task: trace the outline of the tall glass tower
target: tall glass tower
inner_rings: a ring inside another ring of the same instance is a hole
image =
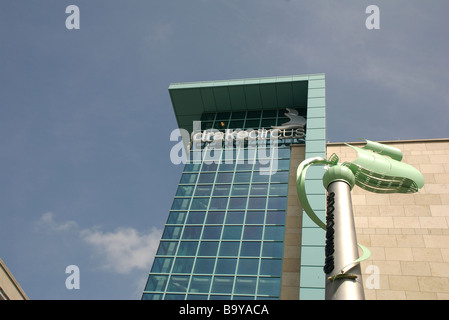
[[[296,167],[305,157],[325,156],[325,103],[324,74],[299,76],[176,84],[168,87],[179,127],[186,130],[189,137],[185,143],[190,153],[184,168],[151,271],[141,299],[159,300],[210,299],[303,299],[324,297],[324,280],[322,276],[324,237],[321,230],[308,221],[297,201],[295,182]],[[324,213],[324,189],[316,182],[321,180],[321,176],[312,172],[309,176],[308,189],[315,211]],[[295,125],[295,121],[303,121],[301,126]]]

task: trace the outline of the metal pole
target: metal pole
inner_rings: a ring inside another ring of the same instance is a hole
[[[326,274],[325,295],[326,300],[365,300],[360,263],[352,263],[359,258],[358,249],[353,212],[352,208],[351,191],[355,181],[353,173],[347,168],[339,165],[329,168],[323,178],[323,182],[328,192],[327,202],[326,225],[326,258],[324,270]]]

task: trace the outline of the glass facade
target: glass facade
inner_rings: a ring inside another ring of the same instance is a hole
[[[281,281],[290,160],[290,140],[284,140],[273,153],[268,147],[264,153],[254,152],[247,144],[233,148],[232,161],[224,150],[208,150],[208,146],[203,144],[201,151],[202,159],[212,152],[222,152],[213,156],[220,161],[199,161],[185,165],[153,265],[143,295],[143,299],[197,299],[280,299]],[[262,111],[204,113],[201,118],[203,130],[213,128],[220,130],[230,129],[269,128],[273,125],[285,123],[289,120],[284,115],[285,110],[266,110]],[[273,172],[261,174],[260,167]]]
[[[190,134],[192,150],[184,167],[154,262],[141,299],[157,300],[164,299],[324,299],[324,275],[320,258],[324,252],[325,238],[324,231],[311,221],[296,202],[296,192],[289,191],[291,198],[288,203],[289,179],[293,189],[294,175],[290,176],[290,166],[294,171],[302,160],[314,157],[326,157],[326,110],[324,74],[183,83],[172,83],[169,88],[170,97],[178,126]],[[322,168],[314,167],[309,170],[306,179],[306,191],[312,207],[321,219],[325,219],[325,191],[322,185]],[[270,126],[280,126],[289,121],[286,108],[293,108],[306,120],[305,135],[294,139],[292,133],[276,131]],[[269,147],[271,134],[281,137],[276,153]],[[226,137],[221,143],[223,148],[215,149],[213,140],[219,135]],[[237,129],[246,130],[247,139],[239,139]],[[229,129],[237,135],[227,140]],[[209,136],[211,130],[220,131],[224,134],[215,132]],[[265,147],[259,136],[265,137]]]

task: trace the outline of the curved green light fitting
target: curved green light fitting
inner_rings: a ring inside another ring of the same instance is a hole
[[[401,161],[403,157],[402,153],[399,149],[376,142],[366,140],[366,145],[362,148],[345,144],[358,152],[358,158],[351,162],[338,163],[339,158],[336,154],[332,154],[327,160],[321,157],[317,157],[304,160],[297,168],[296,180],[298,196],[303,209],[313,222],[326,231],[326,225],[314,212],[307,198],[305,190],[305,181],[307,169],[313,165],[325,165],[343,173],[338,175],[351,186],[351,190],[354,184],[370,192],[379,193],[413,193],[419,191],[424,185],[424,177],[417,169]],[[364,254],[350,265],[365,260],[371,255],[368,249],[359,244]],[[323,184],[326,188],[333,180],[332,175],[326,175],[323,179]],[[343,174],[347,171],[346,167],[354,174]]]

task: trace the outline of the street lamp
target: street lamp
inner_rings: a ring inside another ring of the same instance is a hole
[[[303,209],[313,222],[326,231],[325,260],[324,271],[326,275],[325,294],[325,300],[361,300],[365,299],[361,274],[360,262],[369,258],[370,252],[367,248],[357,243],[351,196],[351,189],[356,185],[370,192],[379,193],[415,193],[425,185],[423,175],[415,168],[402,162],[402,153],[399,149],[376,142],[366,140],[366,145],[362,148],[346,144],[357,152],[358,158],[351,162],[338,163],[339,157],[333,153],[329,159],[317,157],[304,160],[298,167],[296,179],[298,196]],[[327,191],[326,222],[322,221],[315,213],[309,204],[305,190],[305,180],[307,169],[313,165],[325,165],[326,172],[323,177],[323,184]],[[363,254],[359,258],[358,247],[362,249]]]

